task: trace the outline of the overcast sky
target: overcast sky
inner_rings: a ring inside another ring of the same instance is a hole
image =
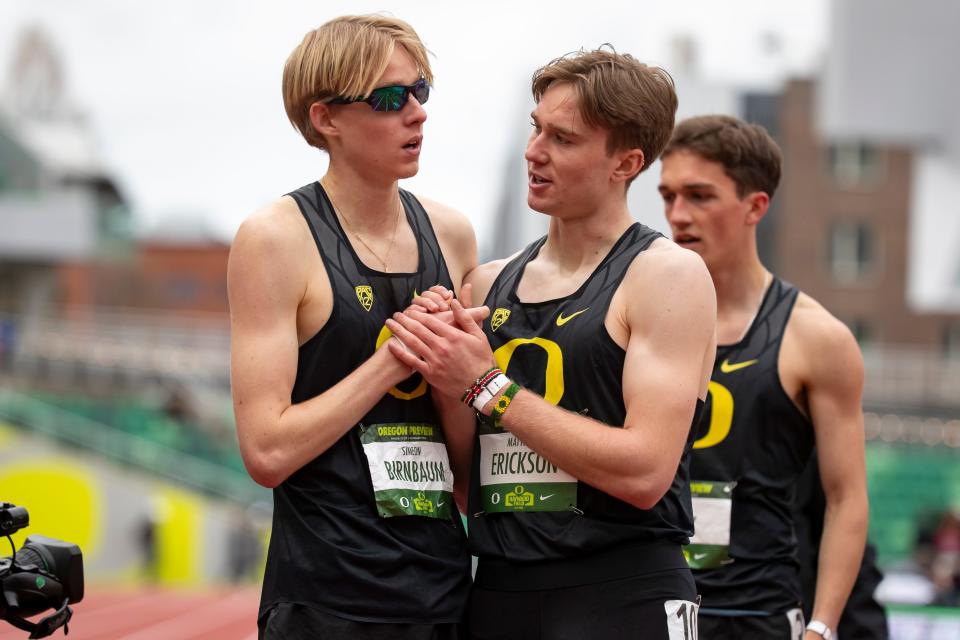
[[[0,81],[5,83],[13,46],[24,27],[40,25],[52,40],[64,63],[69,96],[89,116],[106,163],[133,204],[141,230],[172,219],[195,219],[228,240],[246,215],[277,196],[321,177],[326,163],[323,154],[307,146],[285,119],[280,90],[282,64],[306,31],[340,14],[384,11],[411,22],[432,53],[436,84],[430,99],[420,174],[403,186],[455,206],[470,215],[482,236],[501,193],[506,157],[517,149],[532,105],[528,80],[533,69],[561,53],[610,42],[619,50],[669,69],[675,61],[671,44],[684,35],[695,39],[701,75],[716,83],[772,87],[791,74],[808,74],[821,64],[827,32],[827,0],[797,2],[680,0],[661,2],[593,0],[578,2],[556,0],[531,4],[505,0],[314,1],[274,0],[270,2],[169,0],[160,4],[119,0],[0,0]]]

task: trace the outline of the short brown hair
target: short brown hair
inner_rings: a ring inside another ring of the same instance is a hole
[[[532,90],[534,99],[538,102],[553,83],[572,83],[580,100],[580,113],[588,125],[605,129],[609,132],[607,147],[609,153],[627,149],[639,148],[644,153],[644,165],[641,172],[651,165],[658,156],[672,133],[678,102],[672,78],[664,69],[643,64],[628,54],[619,54],[608,44],[596,50],[573,52],[553,60],[533,73]]]
[[[707,115],[686,119],[679,123],[663,153],[663,158],[678,150],[688,150],[708,160],[722,165],[726,174],[735,183],[738,197],[742,198],[752,192],[765,192],[771,199],[778,186],[781,175],[781,150],[763,126],[744,122],[737,118],[725,115]]]
[[[321,149],[326,149],[326,140],[312,127],[309,114],[311,104],[340,96],[359,97],[367,95],[385,70],[396,45],[402,46],[415,62],[421,75],[431,84],[433,80],[425,46],[409,24],[399,19],[380,15],[356,15],[336,18],[307,33],[300,44],[291,53],[284,66],[282,88],[284,104],[288,118],[309,144]]]

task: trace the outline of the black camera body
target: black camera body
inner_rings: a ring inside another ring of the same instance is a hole
[[[65,633],[73,612],[67,604],[81,601],[84,594],[82,554],[78,545],[39,535],[31,535],[12,556],[0,557],[0,618],[21,629],[31,632],[30,638],[45,638],[63,625]],[[0,537],[7,536],[13,546],[11,535],[30,524],[27,509],[0,501]],[[35,623],[24,619],[52,608],[55,612]]]

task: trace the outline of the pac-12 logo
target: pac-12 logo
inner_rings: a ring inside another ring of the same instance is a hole
[[[510,310],[503,308],[497,308],[494,312],[490,323],[492,331],[496,332],[499,327],[507,321],[510,315]]]
[[[371,311],[374,299],[373,290],[371,286],[367,285],[360,285],[355,287],[355,290],[357,298],[360,303],[367,312]]]

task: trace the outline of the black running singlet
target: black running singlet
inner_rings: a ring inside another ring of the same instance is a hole
[[[417,374],[390,390],[360,422],[323,453],[297,471],[274,490],[274,515],[261,603],[261,615],[277,602],[302,603],[344,618],[360,621],[407,623],[459,622],[470,582],[470,562],[461,521],[447,489],[453,485],[442,434],[426,382]],[[380,273],[369,268],[358,259],[319,182],[291,192],[313,233],[333,290],[333,307],[329,320],[319,332],[300,347],[292,402],[301,403],[331,388],[365,361],[389,336],[383,321],[409,305],[414,295],[436,284],[454,288],[426,212],[410,193],[400,190],[406,218],[418,242],[419,261],[416,273]]]
[[[696,533],[686,551],[702,598],[702,608],[778,613],[797,607],[801,599],[792,508],[797,482],[810,457],[814,443],[813,427],[783,389],[778,371],[778,359],[783,335],[799,290],[778,278],[774,278],[745,337],[735,345],[719,345],[705,406],[691,458],[690,473]]]
[[[687,464],[683,461],[669,491],[653,508],[644,511],[574,478],[531,450],[511,433],[480,422],[474,456],[469,501],[470,551],[481,558],[476,579],[480,580],[485,561],[523,563],[588,558],[629,547],[639,549],[664,543],[677,549],[659,556],[679,559],[680,567],[684,564],[679,548],[692,532],[692,515],[687,483]],[[622,384],[625,351],[612,340],[604,324],[610,302],[634,258],[661,235],[637,222],[624,233],[590,277],[570,297],[528,304],[518,300],[517,289],[527,263],[537,255],[546,238],[534,242],[502,269],[484,303],[492,310],[483,327],[499,365],[511,379],[555,405],[583,414],[615,428],[622,428],[626,414]],[[611,570],[636,575],[653,566],[647,562],[635,563],[635,571],[618,560]],[[592,578],[581,583],[611,579],[597,573],[596,565],[579,567]],[[571,570],[563,573],[559,580],[577,581]],[[691,429],[686,452],[694,436]],[[658,565],[656,570],[676,567]]]

